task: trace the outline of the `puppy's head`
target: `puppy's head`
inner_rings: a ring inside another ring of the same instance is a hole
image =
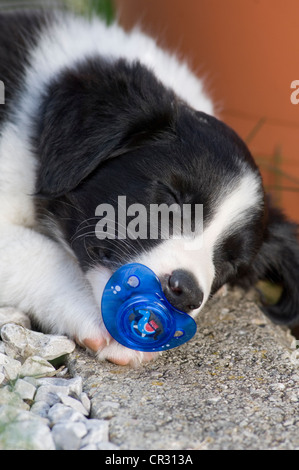
[[[294,227],[280,215],[267,209],[260,174],[247,148],[233,131],[217,119],[192,109],[159,82],[151,72],[138,63],[129,64],[124,61],[108,62],[95,58],[78,64],[75,69],[65,71],[49,85],[37,121],[33,141],[40,163],[37,181],[37,196],[46,201],[47,209],[54,217],[92,284],[96,295],[101,296],[103,283],[115,269],[128,262],[140,262],[151,268],[160,278],[166,297],[175,307],[193,314],[197,313],[211,295],[227,282],[255,283],[259,278],[269,277],[282,283],[287,294],[281,301],[279,307],[267,310],[278,320],[294,321],[298,304],[298,294],[293,280],[299,271],[299,252]],[[291,245],[287,249],[287,241],[291,236]]]

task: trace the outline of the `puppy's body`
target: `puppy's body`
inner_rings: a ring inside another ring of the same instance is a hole
[[[0,16],[0,78],[6,86],[6,105],[0,108],[1,129],[0,152],[0,304],[16,306],[31,315],[44,330],[66,334],[99,350],[98,356],[121,363],[150,359],[151,355],[128,350],[111,340],[101,321],[99,307],[103,288],[110,275],[118,266],[131,261],[141,262],[153,269],[161,279],[165,293],[176,306],[195,315],[213,292],[226,282],[243,281],[250,284],[260,277],[270,277],[284,284],[287,297],[271,313],[279,319],[294,319],[298,313],[298,294],[287,273],[290,269],[297,271],[299,258],[294,226],[274,211],[273,223],[267,215],[260,175],[246,147],[232,131],[213,117],[213,105],[203,92],[202,84],[185,65],[159,49],[154,41],[137,31],[127,34],[115,25],[108,28],[98,20],[89,21],[69,15],[32,13]],[[153,204],[204,204],[204,234],[191,239],[98,240],[95,234],[97,205],[104,203],[115,205],[119,195],[125,195],[129,204],[139,203],[148,208]],[[187,273],[190,288],[180,286],[179,291],[170,285],[177,272]],[[292,235],[292,248],[283,241]]]

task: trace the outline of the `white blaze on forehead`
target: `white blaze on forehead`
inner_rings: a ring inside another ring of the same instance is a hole
[[[261,183],[259,177],[253,173],[249,173],[244,175],[237,186],[229,193],[224,196],[217,209],[212,221],[204,231],[204,243],[210,245],[210,244],[214,246],[218,238],[225,232],[229,231],[233,232],[242,225],[243,225],[249,215],[247,210],[259,207],[262,199],[262,194],[260,190]]]
[[[246,222],[247,217],[250,217],[248,210],[253,209],[260,206],[263,197],[260,189],[261,185],[259,176],[253,173],[248,173],[241,176],[239,181],[229,192],[227,187],[226,195],[215,197],[217,206],[218,206],[212,219],[206,228],[204,228],[202,236],[197,236],[191,240],[181,239],[171,239],[164,242],[149,252],[142,255],[134,261],[142,263],[146,265],[150,268],[159,276],[166,274],[171,274],[174,270],[179,268],[189,270],[195,275],[204,294],[204,299],[201,308],[209,296],[214,278],[215,274],[215,268],[213,262],[214,251],[217,242],[224,233],[233,233]]]

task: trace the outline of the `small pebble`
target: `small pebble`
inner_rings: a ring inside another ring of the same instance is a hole
[[[48,415],[50,408],[50,404],[45,401],[38,401],[33,404],[30,410],[33,413],[41,417],[46,418],[48,417]]]
[[[106,442],[110,439],[108,437],[109,429],[109,425],[108,421],[104,420],[91,419],[87,421],[86,422],[86,426],[88,433],[84,439],[83,438],[82,445],[84,446],[90,444],[98,444],[102,442]]]
[[[57,422],[65,421],[74,422],[84,420],[86,419],[84,415],[65,405],[61,403],[58,403],[51,407],[48,414],[48,418],[52,426],[53,425],[59,423]]]
[[[71,408],[85,416],[88,416],[89,413],[88,412],[79,400],[77,400],[69,396],[65,395],[61,393],[59,393],[57,394],[63,404]]]
[[[9,349],[10,353],[14,351],[14,357],[22,356],[23,357],[29,357],[33,355],[39,356],[47,360],[52,360],[54,359],[70,353],[75,349],[75,343],[66,337],[65,336],[51,335],[47,335],[39,332],[35,332],[23,327],[23,326],[12,323],[6,323],[1,329],[1,337],[5,344]]]
[[[91,408],[91,403],[90,399],[89,399],[87,394],[83,392],[79,397],[82,404],[86,410],[89,415]]]
[[[82,422],[78,422],[74,423],[66,421],[58,423],[52,428],[52,434],[57,450],[76,450],[80,449],[81,445],[81,440],[87,433],[86,425]]]
[[[21,362],[18,361],[2,353],[0,353],[0,370],[1,374],[3,374],[6,379],[11,380],[15,380],[19,375],[22,367]]]
[[[44,377],[46,378],[42,378],[38,379],[38,384],[41,385],[47,385],[51,386],[60,387],[60,392],[65,393],[68,395],[73,395],[80,396],[82,392],[82,377],[77,377],[70,379],[61,378],[53,377]]]
[[[60,402],[60,399],[57,393],[53,392],[52,389],[46,386],[43,386],[39,387],[36,393],[35,399],[35,403],[40,401],[48,403],[51,407],[55,404]]]
[[[19,394],[20,397],[24,400],[33,400],[34,396],[36,392],[36,387],[27,381],[26,381],[22,379],[18,379],[14,387],[14,391]]]
[[[37,377],[46,376],[52,373],[55,373],[55,368],[46,360],[38,356],[31,356],[33,357],[28,357],[23,364],[20,370],[20,376],[24,377],[25,376],[30,376]]]

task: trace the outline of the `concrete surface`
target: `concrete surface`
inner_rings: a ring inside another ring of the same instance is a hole
[[[162,354],[158,360],[135,369],[119,366],[106,362],[98,363],[84,351],[77,348],[70,357],[68,366],[72,374],[83,376],[83,388],[92,400],[92,417],[109,419],[110,440],[124,450],[153,449],[299,449],[299,351],[288,329],[272,324],[258,309],[253,292],[246,295],[240,290],[234,290],[213,300],[197,320],[198,328],[196,335],[188,344]]]

